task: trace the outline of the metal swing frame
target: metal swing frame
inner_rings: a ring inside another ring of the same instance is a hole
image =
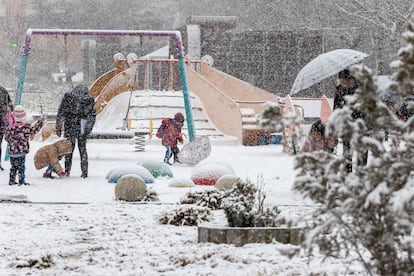
[[[175,39],[175,44],[177,51],[182,88],[188,129],[189,140],[193,141],[195,137],[194,125],[191,104],[189,96],[188,84],[185,67],[183,43],[182,42],[181,32],[177,31],[163,31],[141,30],[101,30],[79,29],[28,29],[26,33],[25,42],[22,55],[21,65],[17,87],[17,91],[15,103],[20,105],[23,92],[24,81],[26,73],[27,62],[31,47],[31,39],[33,35],[42,35],[46,36],[51,35],[55,36],[59,35],[90,36],[128,36],[151,37],[170,37]]]

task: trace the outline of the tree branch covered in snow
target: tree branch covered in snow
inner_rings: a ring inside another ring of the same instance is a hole
[[[350,256],[356,253],[359,260],[365,267],[369,274],[395,275],[403,271],[409,274],[414,272],[414,260],[412,254],[414,247],[412,232],[414,224],[414,180],[413,176],[414,144],[414,117],[404,123],[379,99],[376,79],[370,69],[363,65],[351,67],[353,74],[362,84],[353,96],[348,96],[346,106],[334,112],[329,119],[328,132],[341,137],[350,137],[351,147],[354,151],[354,156],[363,155],[368,149],[369,157],[367,165],[353,164],[353,172],[347,172],[344,156],[333,156],[323,152],[317,152],[298,156],[295,161],[297,172],[294,189],[321,205],[313,219],[309,222],[310,230],[304,245],[311,253],[315,245],[328,257],[337,257]],[[414,24],[411,20],[403,37],[408,44],[398,52],[399,60],[393,63],[396,72],[394,76],[396,80],[391,87],[395,94],[401,97],[409,95],[414,91]],[[391,134],[389,141],[385,143],[382,133],[385,126]],[[353,109],[357,109],[363,114],[362,118],[352,120]]]
[[[264,129],[269,131],[276,132],[280,132],[285,128],[294,125],[298,127],[301,123],[301,118],[297,117],[291,112],[286,114],[282,114],[282,107],[278,103],[270,102],[266,102],[263,109],[262,113],[259,114],[257,118],[259,126]]]
[[[398,35],[403,31],[406,25],[413,14],[414,10],[414,3],[405,0],[389,1],[367,0],[362,1],[360,0],[347,1],[349,2],[339,1],[334,5],[342,12],[350,17],[354,17],[364,25],[370,25],[374,28],[380,28],[387,33],[391,34],[395,33]]]

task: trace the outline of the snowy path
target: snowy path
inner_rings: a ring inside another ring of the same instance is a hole
[[[70,178],[53,180],[41,178],[42,171],[35,171],[31,158],[41,143],[34,140],[28,159],[27,176],[33,186],[8,186],[8,171],[0,172],[0,196],[20,195],[38,203],[0,203],[0,275],[233,275],[280,275],[339,274],[347,274],[342,260],[333,260],[321,265],[321,257],[315,255],[308,266],[306,257],[295,257],[291,259],[280,252],[287,252],[290,246],[282,244],[249,244],[239,248],[229,245],[205,244],[197,242],[197,227],[160,225],[156,219],[163,211],[176,209],[178,200],[189,190],[203,189],[205,187],[185,188],[173,188],[168,186],[168,179],[159,179],[152,185],[159,195],[161,204],[132,204],[114,201],[114,184],[107,183],[104,177],[112,168],[137,162],[141,159],[161,159],[165,150],[157,143],[148,143],[145,152],[132,152],[132,146],[124,141],[90,141],[88,145],[90,167],[88,179],[80,179],[79,158],[76,153]],[[280,146],[245,147],[213,144],[209,160],[231,164],[238,176],[255,181],[259,175],[264,177],[269,203],[298,206],[309,203],[290,190],[293,180],[293,157],[282,154]],[[174,177],[190,177],[193,166],[173,166]],[[351,271],[361,271],[360,265],[351,265]],[[50,204],[50,202],[68,202],[88,204]],[[9,164],[3,163],[8,170]]]
[[[232,271],[238,271],[236,275],[307,275],[328,270],[319,264],[319,258],[308,267],[306,263],[307,259],[297,257],[290,259],[280,253],[288,250],[289,245],[277,244],[251,244],[240,247],[230,245],[198,244],[196,227],[178,227],[158,224],[155,215],[173,207],[166,205],[133,205],[114,202],[105,204],[71,205],[13,204],[2,204],[0,224],[2,231],[0,238],[0,269],[2,275],[27,275],[31,273],[38,275],[230,275]],[[328,271],[336,273],[344,269],[340,261],[329,264]]]

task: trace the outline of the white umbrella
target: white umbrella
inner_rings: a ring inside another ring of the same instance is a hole
[[[322,54],[320,54],[301,69],[296,78],[292,87],[291,92],[292,95],[304,89],[308,88],[317,83],[327,78],[332,76],[351,65],[356,63],[360,61],[368,56],[368,54],[358,51],[350,49],[338,49]]]

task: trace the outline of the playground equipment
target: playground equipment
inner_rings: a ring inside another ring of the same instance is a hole
[[[86,30],[64,29],[28,29],[26,33],[25,43],[23,51],[22,59],[17,88],[16,104],[20,104],[23,90],[25,76],[28,57],[31,49],[31,39],[33,35],[41,35],[46,36],[51,35],[55,36],[60,35],[67,37],[67,35],[84,36],[128,36],[151,37],[171,37],[175,40],[181,79],[182,90],[185,108],[186,117],[188,129],[188,136],[191,142],[195,137],[193,122],[193,118],[191,110],[191,104],[189,99],[186,73],[184,63],[184,53],[181,35],[180,31],[157,31],[135,30]]]
[[[28,29],[26,37],[16,96],[16,105],[21,101],[28,57],[30,53],[31,39],[33,35],[56,36],[64,36],[66,42],[67,35],[82,36],[120,36],[145,37],[166,37],[175,39],[176,57],[164,58],[139,57],[133,53],[126,56],[120,52],[113,56],[114,68],[98,77],[89,88],[94,97],[97,110],[97,131],[95,137],[104,137],[104,131],[118,131],[110,127],[119,120],[119,131],[116,137],[127,137],[131,133],[147,133],[151,136],[153,128],[148,126],[150,121],[157,126],[163,118],[185,110],[186,124],[189,140],[195,140],[195,130],[194,121],[197,121],[197,131],[200,136],[216,137],[221,136],[235,137],[241,143],[245,145],[256,145],[265,132],[257,126],[256,115],[260,113],[265,102],[270,101],[279,103],[280,99],[275,95],[218,70],[212,66],[213,62],[211,57],[205,57],[200,60],[194,61],[184,56],[180,31],[148,31],[95,30],[51,29]],[[122,131],[121,126],[130,131]],[[140,144],[136,150],[141,150]],[[175,77],[179,75],[179,82]],[[111,120],[110,124],[104,123]]]
[[[197,123],[197,132],[209,136],[226,136],[235,137],[241,144],[256,145],[259,137],[248,139],[252,133],[257,136],[252,129],[257,129],[256,115],[261,111],[266,101],[278,102],[279,98],[275,95],[218,70],[212,67],[210,62],[202,60],[191,60],[186,57],[185,62],[189,89],[191,96],[194,119]],[[102,122],[108,119],[114,120],[117,116],[113,104],[117,103],[118,110],[126,107],[118,105],[120,97],[126,98],[125,94],[130,88],[136,75],[141,75],[133,93],[130,108],[130,115],[132,122],[132,130],[147,129],[148,113],[153,112],[155,125],[159,124],[162,118],[170,116],[182,108],[174,99],[177,95],[174,84],[174,74],[178,61],[172,58],[168,59],[147,59],[140,58],[128,60],[128,68],[114,76],[106,82],[100,93],[96,95],[96,103],[98,116]],[[111,126],[102,124],[101,128],[104,129]],[[94,83],[104,83],[99,79]],[[151,74],[153,82],[148,81]],[[103,74],[101,78],[105,78],[107,74]]]

